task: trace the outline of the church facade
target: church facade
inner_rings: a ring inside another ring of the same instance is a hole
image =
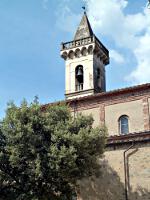
[[[108,129],[109,136],[107,142],[104,157],[99,160],[101,166],[99,176],[90,177],[79,182],[78,200],[131,200],[150,200],[150,83],[111,91],[106,91],[106,87],[105,66],[109,64],[109,52],[105,46],[98,39],[93,32],[86,14],[85,12],[72,42],[62,43],[61,52],[61,57],[65,60],[66,70],[65,92],[66,100],[75,115],[80,112],[86,115],[92,114],[94,121],[93,126],[105,125]]]

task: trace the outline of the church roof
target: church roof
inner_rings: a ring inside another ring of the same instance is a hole
[[[81,100],[83,104],[85,107],[86,101],[86,100],[90,100],[94,103],[93,99],[94,100],[99,103],[102,98],[105,101],[109,100],[104,98],[107,97],[110,99],[112,99],[112,95],[116,97],[121,94],[128,94],[128,96],[132,97],[136,96],[136,94],[137,92],[139,96],[144,95],[146,94],[147,96],[150,92],[150,83],[145,83],[147,84],[138,85],[130,87],[124,88],[106,92],[99,93],[87,96],[75,98],[67,100],[56,102],[50,103],[42,106],[42,110],[45,110],[47,106],[60,104],[61,103],[67,103],[71,108],[72,104],[74,107],[76,102],[77,104],[77,100],[80,104]],[[127,143],[138,142],[149,142],[150,140],[150,131],[143,131],[138,132],[130,133],[126,135],[116,135],[110,136],[107,138],[107,142],[106,147],[108,147],[114,145],[118,145]],[[88,102],[88,106],[90,103],[91,102]],[[101,103],[103,103],[102,100]],[[79,105],[78,106],[79,108]]]
[[[84,14],[79,25],[75,35],[74,40],[79,40],[84,38],[93,36],[93,33],[90,23],[86,14],[86,12],[84,12]]]
[[[114,90],[105,92],[98,93],[86,96],[73,98],[73,99],[57,101],[55,102],[46,104],[42,106],[42,109],[46,109],[46,107],[52,105],[56,105],[60,103],[69,103],[67,104],[73,103],[77,101],[81,101],[85,102],[86,100],[90,100],[94,101],[92,100],[99,98],[97,99],[101,98],[106,97],[112,98],[110,97],[115,96],[117,97],[117,95],[124,94],[131,94],[131,96],[134,96],[134,93],[137,92],[140,94],[138,95],[143,94],[144,90],[147,94],[148,93],[150,92],[150,83],[146,83],[144,84],[139,85],[123,88]]]
[[[149,92],[150,92],[150,83],[146,83],[144,84],[138,85],[124,88],[112,90],[112,91],[101,92],[99,93],[89,95],[81,97],[78,97],[71,99],[65,101],[69,103],[76,101],[81,101],[85,102],[86,100],[90,100],[94,101],[92,100],[96,99],[94,100],[104,98],[105,100],[105,97],[111,98],[112,96],[116,96],[116,97],[121,94],[131,94],[131,97],[134,93],[135,92],[139,93],[141,92],[143,93],[144,91]]]

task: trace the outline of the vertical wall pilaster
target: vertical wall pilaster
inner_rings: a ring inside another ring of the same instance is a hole
[[[101,105],[100,106],[100,125],[104,125],[105,123],[105,105],[103,104]]]
[[[143,105],[143,113],[144,127],[145,132],[146,131],[150,130],[150,120],[149,109],[149,105],[148,98],[146,97],[142,99]]]

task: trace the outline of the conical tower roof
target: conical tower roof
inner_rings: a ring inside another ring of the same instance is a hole
[[[88,37],[93,36],[93,32],[87,16],[85,11],[84,14],[79,25],[75,35],[74,40],[78,40]]]

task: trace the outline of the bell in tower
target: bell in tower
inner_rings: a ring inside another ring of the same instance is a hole
[[[76,76],[76,91],[80,91],[83,90],[83,66],[80,65],[76,67],[76,74],[75,72]]]
[[[62,43],[61,53],[61,57],[65,60],[66,64],[66,77],[65,86],[66,88],[65,95],[67,99],[70,99],[83,96],[91,95],[99,92],[103,92],[106,90],[105,77],[105,67],[109,62],[109,52],[94,34],[85,11],[75,34],[74,40],[66,43]]]

